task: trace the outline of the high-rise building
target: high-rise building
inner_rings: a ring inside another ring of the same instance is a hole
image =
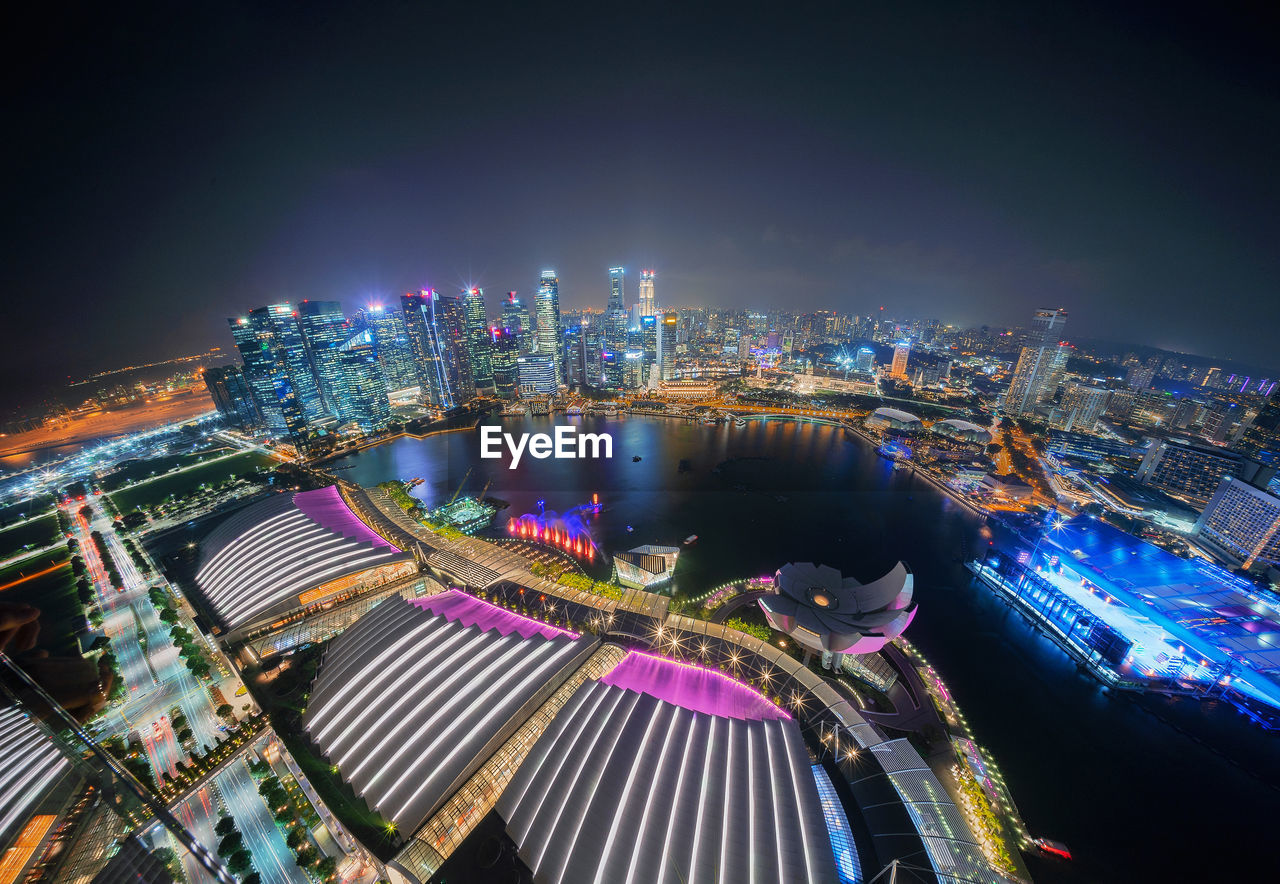
[[[656,314],[657,308],[655,293],[654,270],[642,270],[639,285],[639,299],[638,304],[640,317],[652,316]]]
[[[296,443],[306,438],[308,422],[319,419],[323,415],[318,391],[305,350],[295,312],[289,303],[253,309],[245,316],[228,320],[244,365],[244,374],[268,432],[275,435],[286,436]]]
[[[324,410],[329,416],[341,418],[339,400],[342,384],[338,353],[338,349],[351,335],[339,302],[331,300],[311,300],[307,299],[298,304],[298,321],[311,370],[314,376]]]
[[[1231,476],[1263,488],[1275,474],[1275,469],[1250,460],[1234,452],[1177,439],[1154,440],[1134,476],[1138,482],[1150,485],[1199,505],[1204,505],[1219,486],[1222,477]]]
[[[678,333],[678,314],[674,312],[668,312],[663,314],[661,326],[658,331],[658,362],[661,366],[661,380],[675,380],[675,362],[676,344]]]
[[[531,352],[534,347],[533,335],[534,327],[528,309],[519,299],[516,292],[510,291],[503,303],[501,311],[501,327],[509,332],[514,336],[521,353]]]
[[[245,429],[252,429],[261,425],[263,419],[241,368],[233,365],[210,367],[203,372],[203,379],[217,410],[227,424]]]
[[[1238,450],[1249,456],[1267,463],[1280,466],[1280,395],[1273,391],[1267,401],[1248,425],[1236,446]]]
[[[604,386],[609,389],[623,389],[626,385],[624,376],[626,365],[625,354],[629,347],[629,316],[625,303],[624,270],[620,267],[609,268],[610,292],[603,319],[604,331],[603,344],[605,352],[617,354],[617,359],[606,360],[604,367]]]
[[[861,347],[857,353],[854,362],[854,367],[856,371],[869,373],[874,372],[875,366],[875,353],[871,348]]]
[[[1072,382],[1066,385],[1059,403],[1051,413],[1050,424],[1054,429],[1087,433],[1092,433],[1108,402],[1111,391],[1101,387]]]
[[[373,432],[384,428],[392,421],[387,387],[377,355],[376,339],[371,328],[367,328],[352,335],[335,349],[339,370],[337,386],[338,390],[337,400],[338,418],[342,424],[355,423],[364,433]]]
[[[491,345],[491,363],[496,394],[504,400],[513,400],[519,398],[519,366],[517,361],[520,354],[519,342],[511,329],[495,328],[490,329]]]
[[[468,353],[477,390],[486,392],[493,391],[494,383],[491,361],[491,342],[483,291],[475,286],[464,291],[463,300],[466,323],[466,336]]]
[[[1018,416],[1033,412],[1037,406],[1052,396],[1065,365],[1068,350],[1062,342],[1067,316],[1066,310],[1057,309],[1040,309],[1033,316],[1029,344],[1022,349],[1003,407],[1006,412]]]
[[[418,294],[410,293],[401,297],[401,305],[411,348],[422,380],[421,399],[424,403],[447,409],[463,404],[474,398],[475,387],[466,346],[464,310],[460,299],[439,294],[433,290],[425,290]]]
[[[646,374],[645,383],[648,383],[648,374],[652,373],[661,376],[661,363],[659,355],[659,339],[661,323],[661,317],[650,315],[642,315],[640,322],[640,338],[646,366]]]
[[[1157,356],[1151,356],[1144,363],[1135,365],[1129,367],[1126,376],[1126,384],[1130,389],[1143,390],[1150,388],[1156,376],[1161,364],[1161,358]]]
[[[543,270],[535,298],[535,311],[537,318],[537,353],[552,357],[555,376],[558,384],[564,378],[560,336],[560,312],[558,290],[558,279],[554,270]]]
[[[410,344],[403,311],[377,304],[370,304],[365,311],[365,323],[374,336],[379,365],[388,390],[393,393],[421,386],[416,363]]]
[[[543,395],[556,393],[560,382],[558,374],[559,367],[556,355],[551,353],[539,353],[517,357],[519,388],[521,395]]]
[[[1264,490],[1227,475],[1221,481],[1197,522],[1193,533],[1204,546],[1229,563],[1250,570],[1256,565],[1280,566],[1280,499]]]
[[[895,345],[893,357],[891,365],[890,375],[895,378],[907,379],[907,368],[910,351],[910,342],[901,342]]]

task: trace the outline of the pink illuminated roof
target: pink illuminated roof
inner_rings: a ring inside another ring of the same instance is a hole
[[[789,719],[789,715],[755,690],[716,670],[644,652],[631,651],[615,668],[600,679],[603,683],[646,694],[693,711],[744,720]]]
[[[359,541],[367,542],[399,552],[401,551],[370,528],[346,505],[337,487],[332,485],[321,489],[296,493],[293,498],[293,505],[315,523],[328,530]]]
[[[413,604],[435,614],[460,623],[465,626],[476,626],[485,631],[495,629],[504,636],[514,632],[527,639],[538,633],[549,639],[559,636],[578,638],[578,634],[509,611],[476,598],[458,589],[451,589],[436,595],[412,600]]]

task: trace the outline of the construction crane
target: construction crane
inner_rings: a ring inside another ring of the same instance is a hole
[[[479,503],[483,504],[486,494],[488,489],[492,483],[492,477],[486,483],[480,494],[478,495],[477,500]]]
[[[454,494],[450,499],[449,504],[452,504],[456,499],[465,485],[465,483],[470,474],[472,468],[468,468],[468,469]]]

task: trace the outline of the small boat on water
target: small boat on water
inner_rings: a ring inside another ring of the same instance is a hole
[[[690,545],[694,543],[698,540],[698,535],[694,534],[689,536],[683,541],[684,545]]]
[[[408,485],[409,488],[413,488],[425,483],[425,480],[420,477],[416,477],[411,479]]]
[[[633,462],[639,462],[643,459],[640,455],[637,455],[633,456]]]
[[[1033,839],[1033,844],[1044,853],[1066,859],[1072,859],[1072,855],[1066,845],[1060,841],[1044,838]]]
[[[626,525],[626,531],[631,534],[634,530],[633,526],[628,525],[627,527]]]

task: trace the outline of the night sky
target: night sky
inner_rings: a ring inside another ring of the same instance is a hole
[[[608,265],[626,265],[632,301],[640,267],[656,267],[662,303],[873,311],[969,324],[1019,324],[1035,306],[1065,306],[1072,314],[1070,336],[1123,340],[1277,367],[1280,107],[1273,20],[1219,6],[1117,11],[1111,5],[853,4],[858,10],[791,3],[665,13],[639,2],[613,14],[602,4],[558,12],[483,4],[452,12],[420,3],[303,4],[229,2],[143,13],[30,7],[38,22],[7,22],[3,296],[7,333],[0,356],[5,400],[46,380],[230,344],[225,317],[280,299],[340,298],[347,307],[429,285],[448,291],[472,281],[496,298],[510,288],[530,295],[544,266],[559,270],[563,308],[605,304]]]

